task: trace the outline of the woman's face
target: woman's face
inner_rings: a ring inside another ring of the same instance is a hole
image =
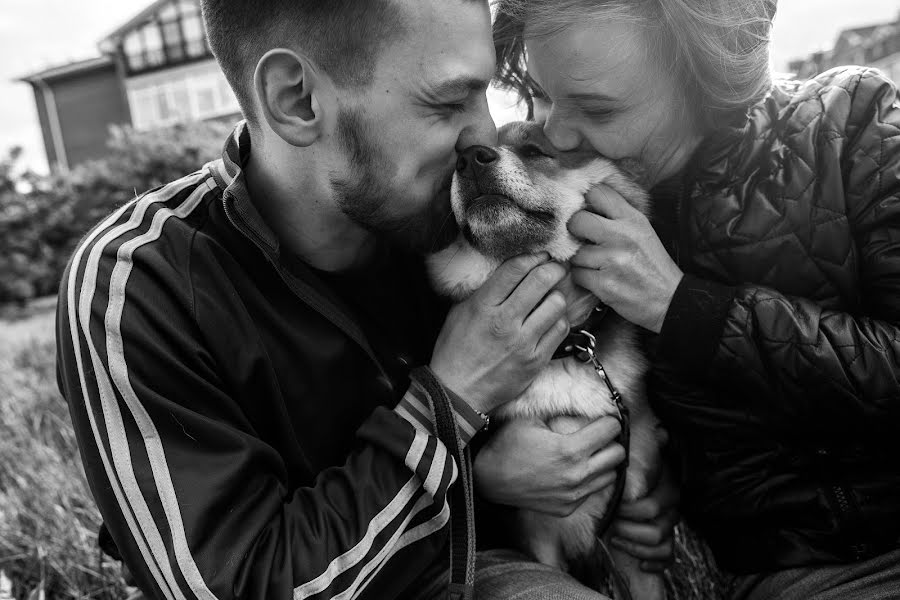
[[[646,170],[646,184],[650,186],[680,172],[686,164],[700,140],[699,130],[691,110],[682,99],[683,94],[673,73],[664,69],[653,59],[648,47],[650,33],[643,32],[637,24],[618,21],[602,23],[591,22],[571,27],[550,37],[530,35],[530,28],[525,29],[528,73],[538,87],[534,100],[536,120],[544,122],[545,134],[559,150],[591,149],[612,159],[636,159]]]

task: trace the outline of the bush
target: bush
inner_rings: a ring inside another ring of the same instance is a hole
[[[80,165],[68,173],[40,177],[30,174],[16,178],[11,174],[19,153],[15,149],[0,161],[0,303],[23,303],[31,298],[56,293],[64,269],[77,243],[90,228],[118,207],[144,192],[184,176],[219,156],[232,125],[211,121],[177,126],[149,132],[136,132],[129,128],[114,129],[109,141],[110,153],[108,158]]]

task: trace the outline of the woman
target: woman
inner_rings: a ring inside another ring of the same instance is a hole
[[[573,262],[575,279],[626,318],[659,335],[654,338],[653,400],[679,454],[684,515],[710,544],[721,567],[734,574],[733,598],[894,598],[900,589],[900,469],[895,459],[900,430],[900,107],[895,86],[876,71],[857,68],[835,69],[807,83],[772,83],[767,43],[776,0],[508,0],[500,4],[496,28],[501,79],[530,99],[549,139],[562,151],[589,148],[614,159],[638,159],[653,196],[653,226],[607,187],[588,194],[589,207],[570,221],[571,232],[588,243]]]

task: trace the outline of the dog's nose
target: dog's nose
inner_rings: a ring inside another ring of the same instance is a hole
[[[456,167],[457,171],[460,175],[474,180],[487,167],[496,161],[499,157],[496,151],[489,147],[485,146],[475,145],[468,148],[461,152],[458,158]]]

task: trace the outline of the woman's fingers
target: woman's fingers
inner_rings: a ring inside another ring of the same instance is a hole
[[[614,220],[631,218],[642,214],[636,208],[629,204],[625,198],[611,187],[602,184],[596,186],[589,190],[585,197],[590,208],[601,215]]]

